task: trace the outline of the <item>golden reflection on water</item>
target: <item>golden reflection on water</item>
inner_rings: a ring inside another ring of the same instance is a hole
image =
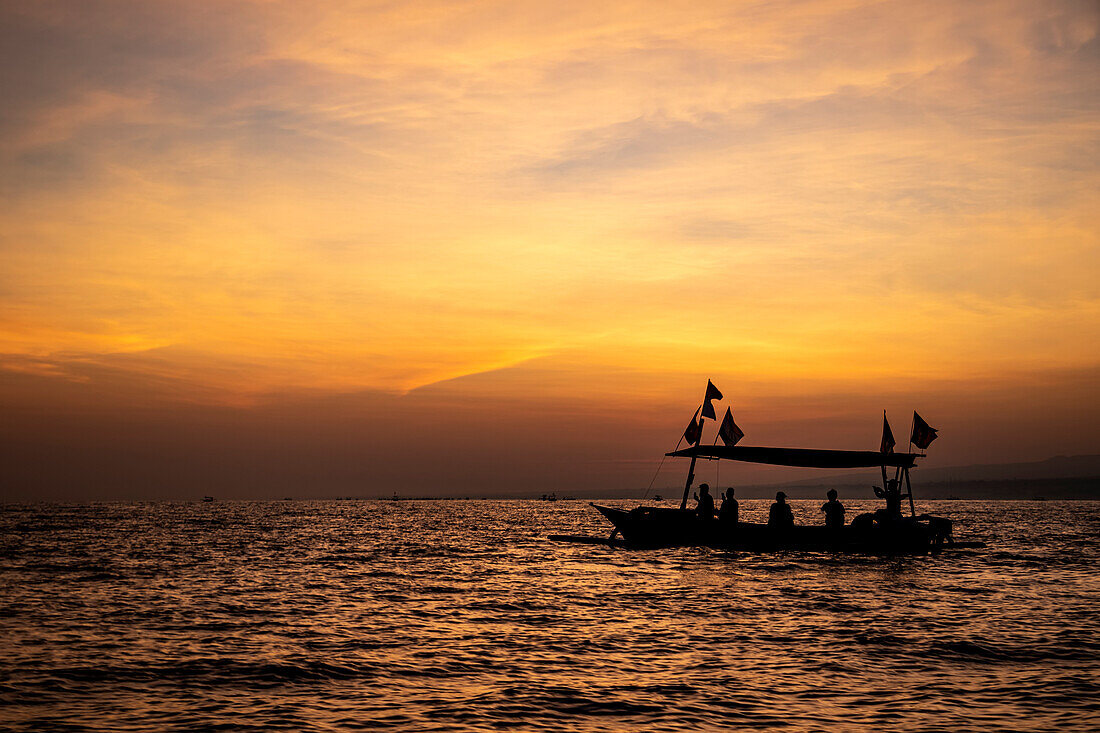
[[[694,549],[638,551],[548,543],[549,533],[606,534],[608,527],[585,502],[408,501],[404,502],[304,502],[7,507],[3,514],[2,614],[9,632],[0,661],[5,705],[0,718],[9,729],[157,730],[228,725],[234,729],[567,730],[688,730],[724,728],[985,730],[991,727],[1082,728],[1095,719],[1098,646],[1096,559],[1100,504],[937,502],[927,505],[956,519],[959,533],[991,541],[989,550],[897,559],[788,553],[753,555]],[[800,521],[816,521],[819,502],[793,501]],[[744,517],[763,516],[769,502],[745,500]]]

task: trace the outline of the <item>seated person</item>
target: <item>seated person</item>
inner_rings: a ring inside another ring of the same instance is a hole
[[[709,492],[709,485],[702,482],[699,486],[699,495],[695,496],[697,503],[696,512],[698,518],[708,520],[713,518],[714,514],[714,501]]]
[[[794,526],[794,520],[792,510],[785,500],[786,496],[784,492],[780,491],[776,495],[776,501],[771,506],[769,514],[768,526],[776,528],[785,528]]]
[[[845,523],[845,511],[843,505],[837,500],[838,492],[834,489],[830,489],[827,493],[828,502],[821,506],[821,511],[825,513],[825,524],[827,528],[834,529],[843,527]]]
[[[733,487],[728,487],[724,495],[719,514],[719,520],[722,522],[736,525],[739,520],[739,506],[737,501],[734,497],[734,491]]]
[[[876,519],[881,522],[899,521],[902,517],[901,510],[901,495],[899,481],[892,479],[887,482],[885,490],[876,486],[872,487],[877,497],[885,499],[886,508],[875,511]]]

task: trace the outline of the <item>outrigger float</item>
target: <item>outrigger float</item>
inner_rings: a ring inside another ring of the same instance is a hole
[[[786,550],[897,554],[908,554],[983,547],[983,542],[954,542],[951,519],[915,513],[910,473],[924,453],[893,453],[893,437],[884,415],[884,433],[880,451],[832,450],[743,446],[735,445],[743,435],[728,409],[719,434],[725,445],[699,445],[703,421],[697,410],[685,434],[690,447],[666,453],[666,457],[691,458],[680,507],[641,506],[627,510],[591,503],[615,528],[608,539],[570,535],[551,535],[552,540],[608,545],[631,548],[652,548],[676,546],[703,546],[718,549],[764,552]],[[884,487],[893,487],[896,504],[893,511],[886,510],[859,515],[850,523],[840,527],[794,525],[785,527],[741,521],[733,522],[699,516],[697,510],[686,508],[697,464],[700,460],[729,460],[768,465],[830,469],[879,468]],[[935,437],[935,432],[914,413],[914,442],[923,450]],[[709,399],[721,399],[721,393],[708,382],[707,399],[701,407],[703,417],[715,418]],[[908,499],[910,517],[901,516],[900,499]],[[890,480],[887,473],[891,467],[896,475]],[[907,493],[899,493],[902,483]],[[926,432],[918,435],[918,426]]]

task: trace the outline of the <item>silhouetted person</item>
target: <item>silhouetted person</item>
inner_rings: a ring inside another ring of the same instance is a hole
[[[698,518],[709,520],[713,518],[714,514],[714,501],[709,492],[709,485],[702,482],[699,486],[699,494],[695,496],[697,503],[696,511]]]
[[[895,478],[887,481],[886,490],[876,486],[872,488],[877,497],[885,499],[886,505],[886,509],[875,511],[875,517],[881,521],[895,521],[901,519],[901,496],[899,483]]]
[[[787,528],[794,526],[794,520],[792,510],[785,500],[786,496],[784,492],[780,491],[776,495],[776,501],[771,506],[769,514],[768,526],[776,528]]]
[[[719,511],[719,521],[726,523],[732,526],[737,524],[739,520],[739,506],[737,501],[734,497],[734,491],[733,487],[728,487],[723,497],[723,501]]]
[[[845,510],[842,504],[837,500],[838,492],[834,489],[830,489],[827,493],[828,502],[822,505],[821,510],[825,515],[825,524],[827,528],[836,529],[843,527],[845,524]]]

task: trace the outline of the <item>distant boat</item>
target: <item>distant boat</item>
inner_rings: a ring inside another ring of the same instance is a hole
[[[551,493],[549,494],[543,494],[540,496],[540,500],[545,501],[557,501],[556,493]]]
[[[396,502],[400,500],[399,496],[395,491],[392,496],[391,500]]]
[[[685,435],[693,443],[687,448],[669,452],[665,456],[691,458],[680,508],[641,506],[628,510],[591,503],[593,507],[614,525],[614,530],[606,540],[568,535],[551,536],[553,540],[619,545],[631,547],[697,546],[754,551],[796,550],[889,553],[921,553],[950,546],[958,548],[984,546],[980,543],[955,543],[952,537],[952,522],[948,519],[924,514],[917,516],[913,502],[910,471],[924,454],[863,451],[737,446],[738,436],[727,445],[700,445],[703,420],[693,421]],[[859,515],[849,524],[836,528],[828,528],[823,525],[775,527],[764,524],[739,521],[735,523],[697,516],[697,511],[686,508],[698,458],[706,460],[730,460],[769,465],[831,469],[880,468],[884,487],[894,486],[895,515],[891,516],[884,511]],[[902,498],[909,498],[911,516],[901,516],[900,505]],[[887,476],[887,468],[896,469],[892,482]],[[727,418],[736,431],[740,431],[727,412]],[[708,384],[708,402],[712,389]],[[903,484],[908,493],[900,493]]]
[[[210,496],[205,496],[202,498],[202,502],[207,503],[212,502],[214,501],[214,497]]]

